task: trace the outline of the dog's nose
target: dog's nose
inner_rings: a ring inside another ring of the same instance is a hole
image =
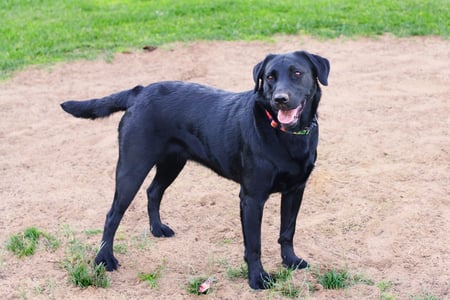
[[[278,104],[286,104],[289,100],[289,95],[285,93],[279,93],[274,95],[274,101]]]

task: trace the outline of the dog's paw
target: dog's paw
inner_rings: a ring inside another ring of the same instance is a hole
[[[256,290],[263,289],[269,289],[273,287],[275,282],[275,278],[271,276],[271,275],[264,271],[257,274],[253,275],[249,275],[249,284],[251,288]]]
[[[159,224],[159,225],[150,226],[150,230],[154,237],[170,237],[174,236],[175,232],[169,227],[168,226],[163,224]]]
[[[287,268],[294,269],[294,270],[307,268],[310,265],[305,260],[296,256],[289,258],[284,258],[282,264]]]
[[[95,263],[98,265],[102,264],[104,265],[106,270],[110,272],[118,269],[119,263],[112,253],[110,254],[99,252],[95,259]]]

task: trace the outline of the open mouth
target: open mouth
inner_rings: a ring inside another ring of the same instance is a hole
[[[283,109],[278,110],[277,117],[278,121],[282,124],[286,126],[294,125],[296,124],[299,117],[303,111],[306,103],[306,99],[301,102],[301,103],[298,107],[293,109],[287,110],[281,110]]]

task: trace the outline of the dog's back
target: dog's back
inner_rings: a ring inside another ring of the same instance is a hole
[[[250,140],[252,135],[251,128],[254,103],[253,91],[234,93],[198,84],[175,81],[153,83],[145,87],[140,86],[102,98],[79,101],[70,100],[60,104],[64,110],[76,117],[93,119],[105,117],[119,111],[126,111],[120,126],[120,136],[130,135],[127,131],[140,131],[145,132],[146,138],[152,137],[154,148],[163,148],[162,152],[182,152],[184,157],[198,162],[212,169],[221,176],[239,181],[241,176],[236,170],[240,168],[235,164],[240,164],[239,150],[245,139]]]

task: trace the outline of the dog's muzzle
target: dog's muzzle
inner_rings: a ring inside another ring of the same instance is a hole
[[[272,102],[274,107],[277,111],[277,118],[280,123],[286,126],[292,126],[296,124],[299,118],[305,107],[307,101],[307,97],[304,98],[297,107],[290,107],[290,96],[286,93],[278,93],[273,96],[273,100]]]

